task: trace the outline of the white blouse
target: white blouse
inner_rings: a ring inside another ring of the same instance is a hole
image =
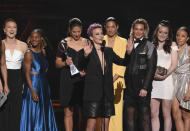
[[[7,69],[21,69],[22,63],[22,61],[24,57],[24,55],[22,51],[15,49],[14,50],[12,56],[11,53],[10,49],[6,49],[5,51],[6,63]]]

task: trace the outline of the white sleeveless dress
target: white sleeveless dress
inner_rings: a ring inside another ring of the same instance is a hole
[[[151,98],[163,99],[172,100],[173,98],[174,92],[174,88],[172,75],[169,75],[165,80],[161,81],[159,81],[153,80],[153,88],[151,94]],[[158,59],[157,62],[157,66],[161,66],[167,68],[165,69],[169,69],[169,68],[171,64],[171,54],[167,53],[162,49],[161,50],[157,50]],[[176,51],[177,53],[178,48],[177,46],[173,46],[171,47],[172,51]]]

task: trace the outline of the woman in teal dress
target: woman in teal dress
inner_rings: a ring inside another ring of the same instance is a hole
[[[45,57],[45,52],[44,48],[45,46],[45,42],[43,38],[42,33],[40,29],[36,29],[34,30],[33,30],[28,40],[29,40],[30,47],[25,54],[24,59],[24,66],[26,81],[24,88],[23,95],[22,111],[21,116],[20,131],[55,131],[59,130],[57,128],[53,110],[52,103],[50,97],[50,89],[46,75],[47,70],[48,66],[48,63]]]

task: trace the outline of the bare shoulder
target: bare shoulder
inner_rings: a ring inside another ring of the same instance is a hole
[[[19,40],[16,42],[20,45],[18,46],[22,46],[24,48],[25,47],[26,49],[27,45],[25,42]]]
[[[5,44],[2,39],[1,44],[1,52],[4,52],[5,50]]]
[[[33,55],[31,50],[29,49],[27,49],[24,55],[24,59],[27,60],[28,59],[29,60],[33,58]]]
[[[5,39],[4,39],[0,41],[3,43],[5,43]]]
[[[28,46],[25,42],[18,40],[18,43],[20,47],[21,47],[24,52],[28,49]]]
[[[63,42],[65,41],[63,40],[70,41],[70,37],[65,37],[67,38],[64,38],[60,41]]]
[[[5,48],[6,48],[6,43],[4,38],[1,42],[2,47]]]
[[[85,41],[86,43],[87,39],[82,37],[81,39],[84,43]]]
[[[88,43],[87,39],[82,37],[82,46],[88,45],[86,44]]]
[[[67,40],[65,41],[69,42],[71,41],[71,37],[67,37],[62,40]]]
[[[4,46],[5,46],[5,41],[3,40],[1,40],[1,45]]]

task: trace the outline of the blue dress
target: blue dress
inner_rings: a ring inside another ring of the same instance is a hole
[[[50,89],[46,75],[46,71],[48,67],[48,63],[46,59],[42,53],[36,53],[32,51],[33,57],[33,61],[31,67],[31,71],[40,73],[38,74],[33,74],[29,75],[31,76],[32,85],[34,89],[38,96],[39,101],[37,102],[33,101],[32,96],[32,95],[28,86],[27,83],[25,83],[23,95],[23,99],[21,116],[20,131],[55,131],[59,130],[57,128],[53,110],[52,103],[50,97]]]

